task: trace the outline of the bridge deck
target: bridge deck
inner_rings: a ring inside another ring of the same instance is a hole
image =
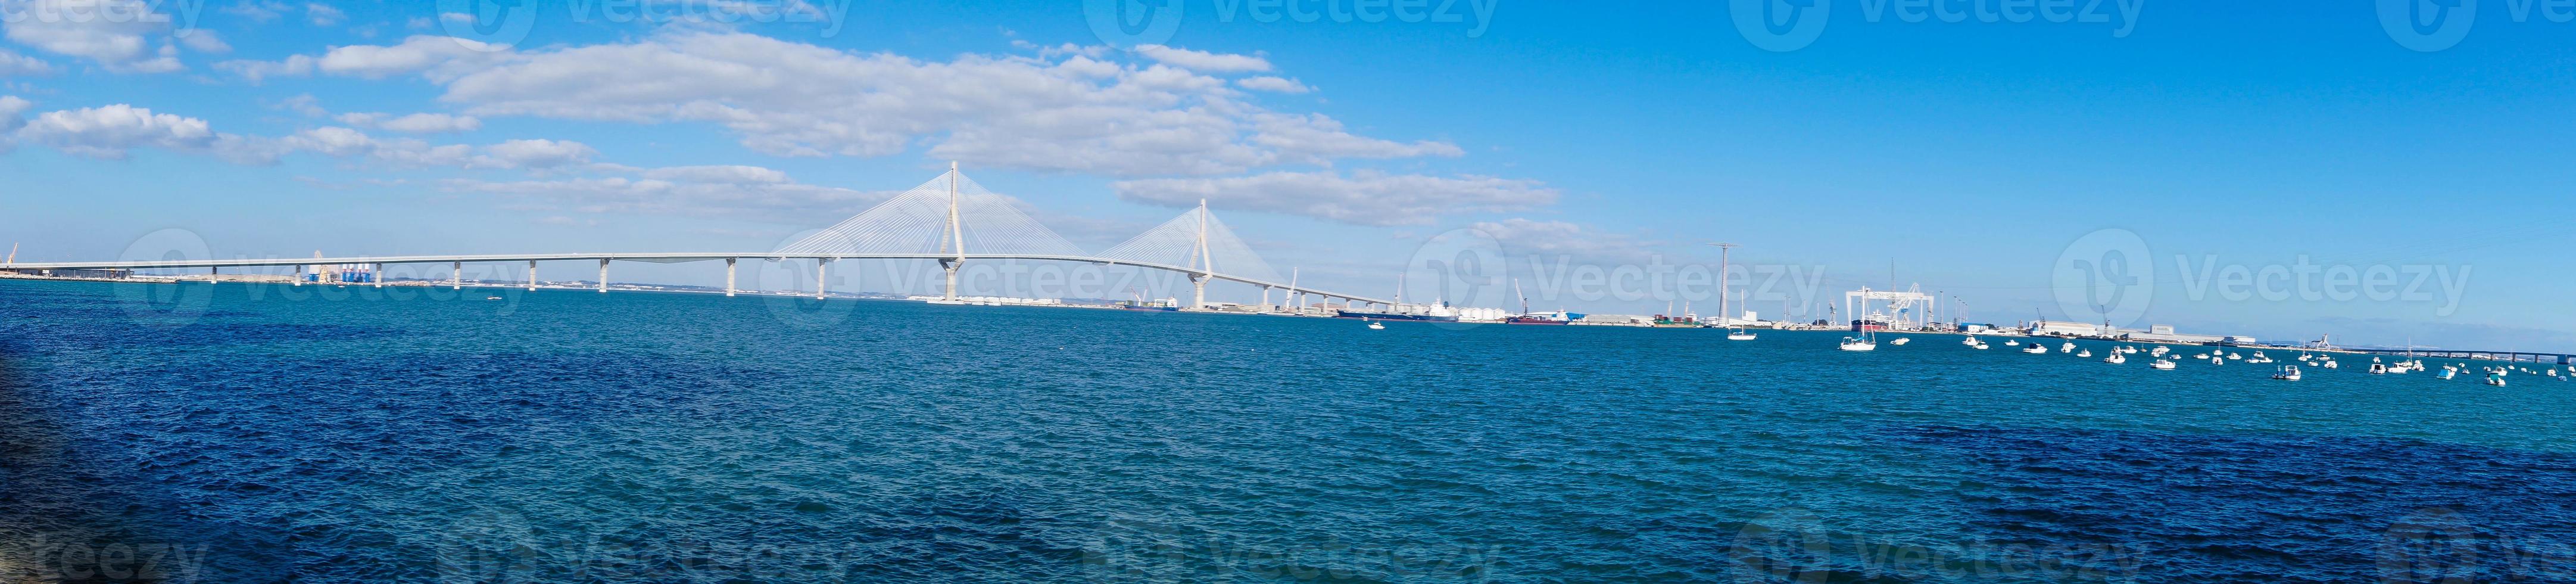
[[[123,270],[365,264],[434,264],[602,260],[671,263],[742,258],[774,260],[799,259],[841,260],[845,259],[1004,260],[1060,261],[1127,266],[1171,271],[1286,291],[1366,303],[1387,304],[1391,301],[1150,262],[1074,255],[1020,254],[815,254],[684,252],[680,253],[603,253],[432,255],[364,257],[195,259],[93,262],[45,262],[0,264],[0,270]]]

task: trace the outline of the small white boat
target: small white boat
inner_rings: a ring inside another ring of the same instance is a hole
[[[2507,384],[2503,374],[2499,373],[2487,376],[2485,383],[2491,386],[2506,386]]]
[[[2093,356],[2092,352],[2088,350],[2079,351],[2076,356],[2080,358],[2089,358]]]
[[[1899,338],[1890,342],[1891,345],[1898,346],[1903,346],[1910,342],[1910,338]]]
[[[493,301],[504,300],[504,298],[500,296],[488,296],[484,299],[488,301]]]
[[[1385,328],[1381,323],[1364,318],[1362,319],[1366,324],[1368,329],[1373,330],[1382,330]]]
[[[1963,345],[1970,346],[1975,346],[1982,343],[1974,336],[1968,336],[1963,341]]]
[[[2375,362],[2369,365],[2368,374],[2379,375],[2387,374],[2389,370],[2385,364]]]
[[[2151,368],[2161,370],[2172,370],[2177,368],[2177,364],[2171,360],[2158,359],[2151,364]]]
[[[2230,353],[2225,356],[2226,359],[2231,360],[2243,360],[2242,354]]]
[[[2115,352],[2103,360],[2107,363],[2116,365],[2123,364],[2127,361],[2126,357],[2122,354]]]
[[[1874,351],[1877,344],[1873,341],[1865,338],[1844,337],[1837,347],[1844,351]]]
[[[2215,357],[2209,360],[2213,365],[2226,365],[2226,360],[2222,358],[2215,358]]]
[[[1730,331],[1726,338],[1731,341],[1742,341],[1755,340],[1758,336],[1742,329],[1735,329]]]
[[[1986,350],[1990,349],[1990,345],[1983,343],[1979,343],[1974,346],[1975,349],[1980,350]]]
[[[2005,346],[2009,347],[2020,346],[2020,343],[2016,340],[2007,340]]]
[[[2297,381],[2301,379],[2301,371],[2295,366],[2290,366],[2286,365],[2280,367],[2277,373],[2272,376],[2273,379],[2278,380]]]
[[[2445,366],[2443,370],[2437,374],[2437,378],[2443,380],[2450,380],[2455,378],[2458,371],[2455,367]]]
[[[2321,365],[2322,367],[2330,369],[2339,369],[2339,363],[2332,360],[2324,360]]]
[[[2045,346],[2035,343],[2022,350],[2028,354],[2047,354],[2049,351]]]
[[[2066,342],[2060,347],[2060,352],[2065,353],[2073,353],[2077,348],[2075,344],[2071,342]]]

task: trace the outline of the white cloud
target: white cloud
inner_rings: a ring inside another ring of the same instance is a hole
[[[360,131],[343,127],[325,127],[302,131],[286,139],[287,144],[293,148],[312,151],[335,157],[355,156],[372,152],[376,146],[375,141]]]
[[[51,65],[39,59],[0,49],[0,76],[11,76],[44,75],[53,73],[54,69]]]
[[[293,55],[281,61],[274,62],[249,60],[235,60],[220,62],[214,65],[217,69],[231,72],[255,84],[263,81],[269,77],[308,75],[313,70],[315,60],[311,57],[303,55]]]
[[[1563,221],[1541,221],[1522,218],[1512,218],[1496,222],[1475,222],[1468,227],[1491,235],[1507,255],[1518,257],[1539,256],[1552,259],[1561,257],[1576,262],[1602,264],[1642,263],[1651,255],[1654,244],[1625,234],[1606,232]]]
[[[271,0],[261,0],[235,4],[219,9],[223,13],[240,16],[256,23],[265,23],[274,21],[293,8],[282,2]]]
[[[170,27],[171,16],[154,11],[151,4],[141,0],[0,0],[0,9],[8,13],[5,36],[12,41],[50,53],[89,59],[112,71],[154,73],[180,70],[175,48],[165,42],[157,52],[151,48],[153,39],[163,37]]]
[[[1324,165],[1334,158],[1365,158],[1378,159],[1429,156],[1455,157],[1463,155],[1464,151],[1451,143],[1423,141],[1408,144],[1359,136],[1348,133],[1339,122],[1323,115],[1263,114],[1255,117],[1254,124],[1258,131],[1251,140],[1287,155],[1301,157],[1306,161]]]
[[[344,113],[335,118],[342,123],[360,127],[375,128],[398,132],[413,133],[446,133],[474,131],[481,128],[481,121],[475,117],[438,113],[420,113],[398,116],[380,113]]]
[[[1272,65],[1261,57],[1244,55],[1212,53],[1157,45],[1138,45],[1134,50],[1147,58],[1170,65],[1196,71],[1217,73],[1269,71]]]
[[[14,134],[19,140],[48,146],[77,155],[111,159],[124,159],[131,148],[156,147],[177,150],[205,150],[217,143],[218,137],[204,120],[154,112],[123,103],[101,107],[47,112],[29,121]]]
[[[453,178],[442,183],[447,190],[511,196],[520,208],[591,213],[621,212],[705,215],[754,215],[781,221],[810,221],[814,215],[847,213],[888,198],[891,192],[870,192],[797,183],[775,169],[747,166],[704,166],[637,169],[629,176],[595,176],[549,180],[487,181]]]
[[[315,3],[308,3],[304,6],[309,24],[316,26],[334,26],[346,20],[346,14],[338,8],[323,4]]]
[[[178,37],[179,42],[191,50],[204,53],[223,53],[231,51],[232,47],[221,39],[220,35],[213,31],[207,30],[190,30],[183,36]]]
[[[360,45],[333,47],[318,59],[313,60],[315,67],[326,73],[372,78],[420,72],[428,73],[434,80],[454,75],[493,62],[508,58],[510,53],[498,46],[460,38],[416,34],[399,44],[390,46]]]
[[[1441,177],[1421,175],[1392,175],[1363,170],[1346,177],[1330,171],[1313,172],[1274,172],[1249,176],[1216,178],[1173,178],[1117,181],[1111,185],[1122,199],[1174,207],[1195,206],[1202,198],[1221,208],[1283,213],[1365,225],[1428,224],[1439,216],[1529,209],[1554,203],[1560,193],[1535,181],[1476,176]]]
[[[1240,79],[1236,80],[1236,84],[1246,89],[1279,93],[1300,94],[1311,92],[1312,88],[1292,79],[1273,76],[1261,76]]]
[[[417,36],[392,46],[336,46],[321,56],[292,58],[259,67],[224,65],[247,76],[310,71],[364,77],[415,74],[447,88],[440,98],[478,116],[512,115],[633,123],[698,122],[721,124],[754,151],[781,156],[887,156],[925,147],[928,155],[987,166],[1131,176],[1231,174],[1283,163],[1313,163],[1337,157],[1456,156],[1459,148],[1442,142],[1396,142],[1347,134],[1337,120],[1314,114],[1278,114],[1245,102],[1229,81],[1169,65],[1113,62],[1090,56],[1104,51],[1066,46],[1039,57],[965,55],[942,63],[883,53],[855,53],[741,33],[679,30],[631,42],[524,52],[443,37]]]
[[[511,140],[485,147],[484,154],[475,158],[474,165],[502,168],[542,169],[586,162],[597,154],[596,150],[580,142],[539,139]]]
[[[0,95],[0,154],[4,154],[14,149],[15,142],[11,135],[26,123],[22,115],[33,107],[32,102],[13,95]]]
[[[789,182],[789,178],[784,172],[762,167],[738,165],[706,165],[656,168],[643,171],[642,176],[650,179],[705,183],[734,184],[765,184]]]
[[[308,117],[320,117],[328,114],[327,110],[319,106],[318,99],[309,94],[299,94],[276,102],[273,107],[291,110]]]

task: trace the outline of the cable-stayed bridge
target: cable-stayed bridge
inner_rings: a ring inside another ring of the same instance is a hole
[[[1373,304],[1390,304],[1388,300],[1304,287],[1285,281],[1244,242],[1210,212],[1205,203],[1121,243],[1089,254],[1018,208],[1011,198],[989,191],[965,177],[952,162],[949,171],[825,229],[766,252],[580,253],[441,255],[357,257],[194,259],[0,264],[0,270],[138,270],[206,268],[293,267],[300,273],[309,265],[374,265],[379,275],[387,265],[450,264],[452,286],[461,287],[464,263],[527,263],[527,288],[536,289],[538,262],[596,260],[599,266],[598,291],[607,291],[608,271],[613,261],[665,263],[722,260],[726,265],[726,295],[736,294],[736,262],[744,258],[773,260],[815,259],[818,283],[833,261],[847,259],[937,260],[946,274],[944,301],[958,302],[958,271],[966,262],[1019,260],[1075,262],[1171,271],[1187,275],[1195,287],[1191,307],[1204,307],[1208,280],[1232,281],[1290,295]]]

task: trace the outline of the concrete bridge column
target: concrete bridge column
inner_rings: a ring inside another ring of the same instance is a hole
[[[377,288],[383,288],[385,277],[385,264],[381,263],[377,263],[372,265],[371,277],[372,287]]]
[[[724,294],[728,297],[732,297],[736,295],[736,270],[738,258],[725,258],[726,269],[725,288]]]
[[[1190,276],[1194,286],[1194,294],[1192,306],[1193,309],[1205,309],[1205,304],[1204,298],[1205,292],[1205,284],[1208,278],[1207,274],[1194,274]]]
[[[826,258],[817,260],[817,281],[816,298],[819,300],[825,299],[828,287],[826,274],[831,259]]]
[[[610,259],[604,258],[599,261],[599,274],[597,286],[597,292],[601,293],[605,293],[609,290],[607,284]]]
[[[526,287],[526,291],[536,291],[538,282],[537,261],[531,259],[528,263],[528,281]]]
[[[940,261],[945,271],[946,285],[944,299],[952,301],[958,299],[958,272],[962,262],[962,258],[957,259],[941,259]]]
[[[451,289],[456,290],[461,289],[461,261],[451,263],[452,272],[451,279]]]

